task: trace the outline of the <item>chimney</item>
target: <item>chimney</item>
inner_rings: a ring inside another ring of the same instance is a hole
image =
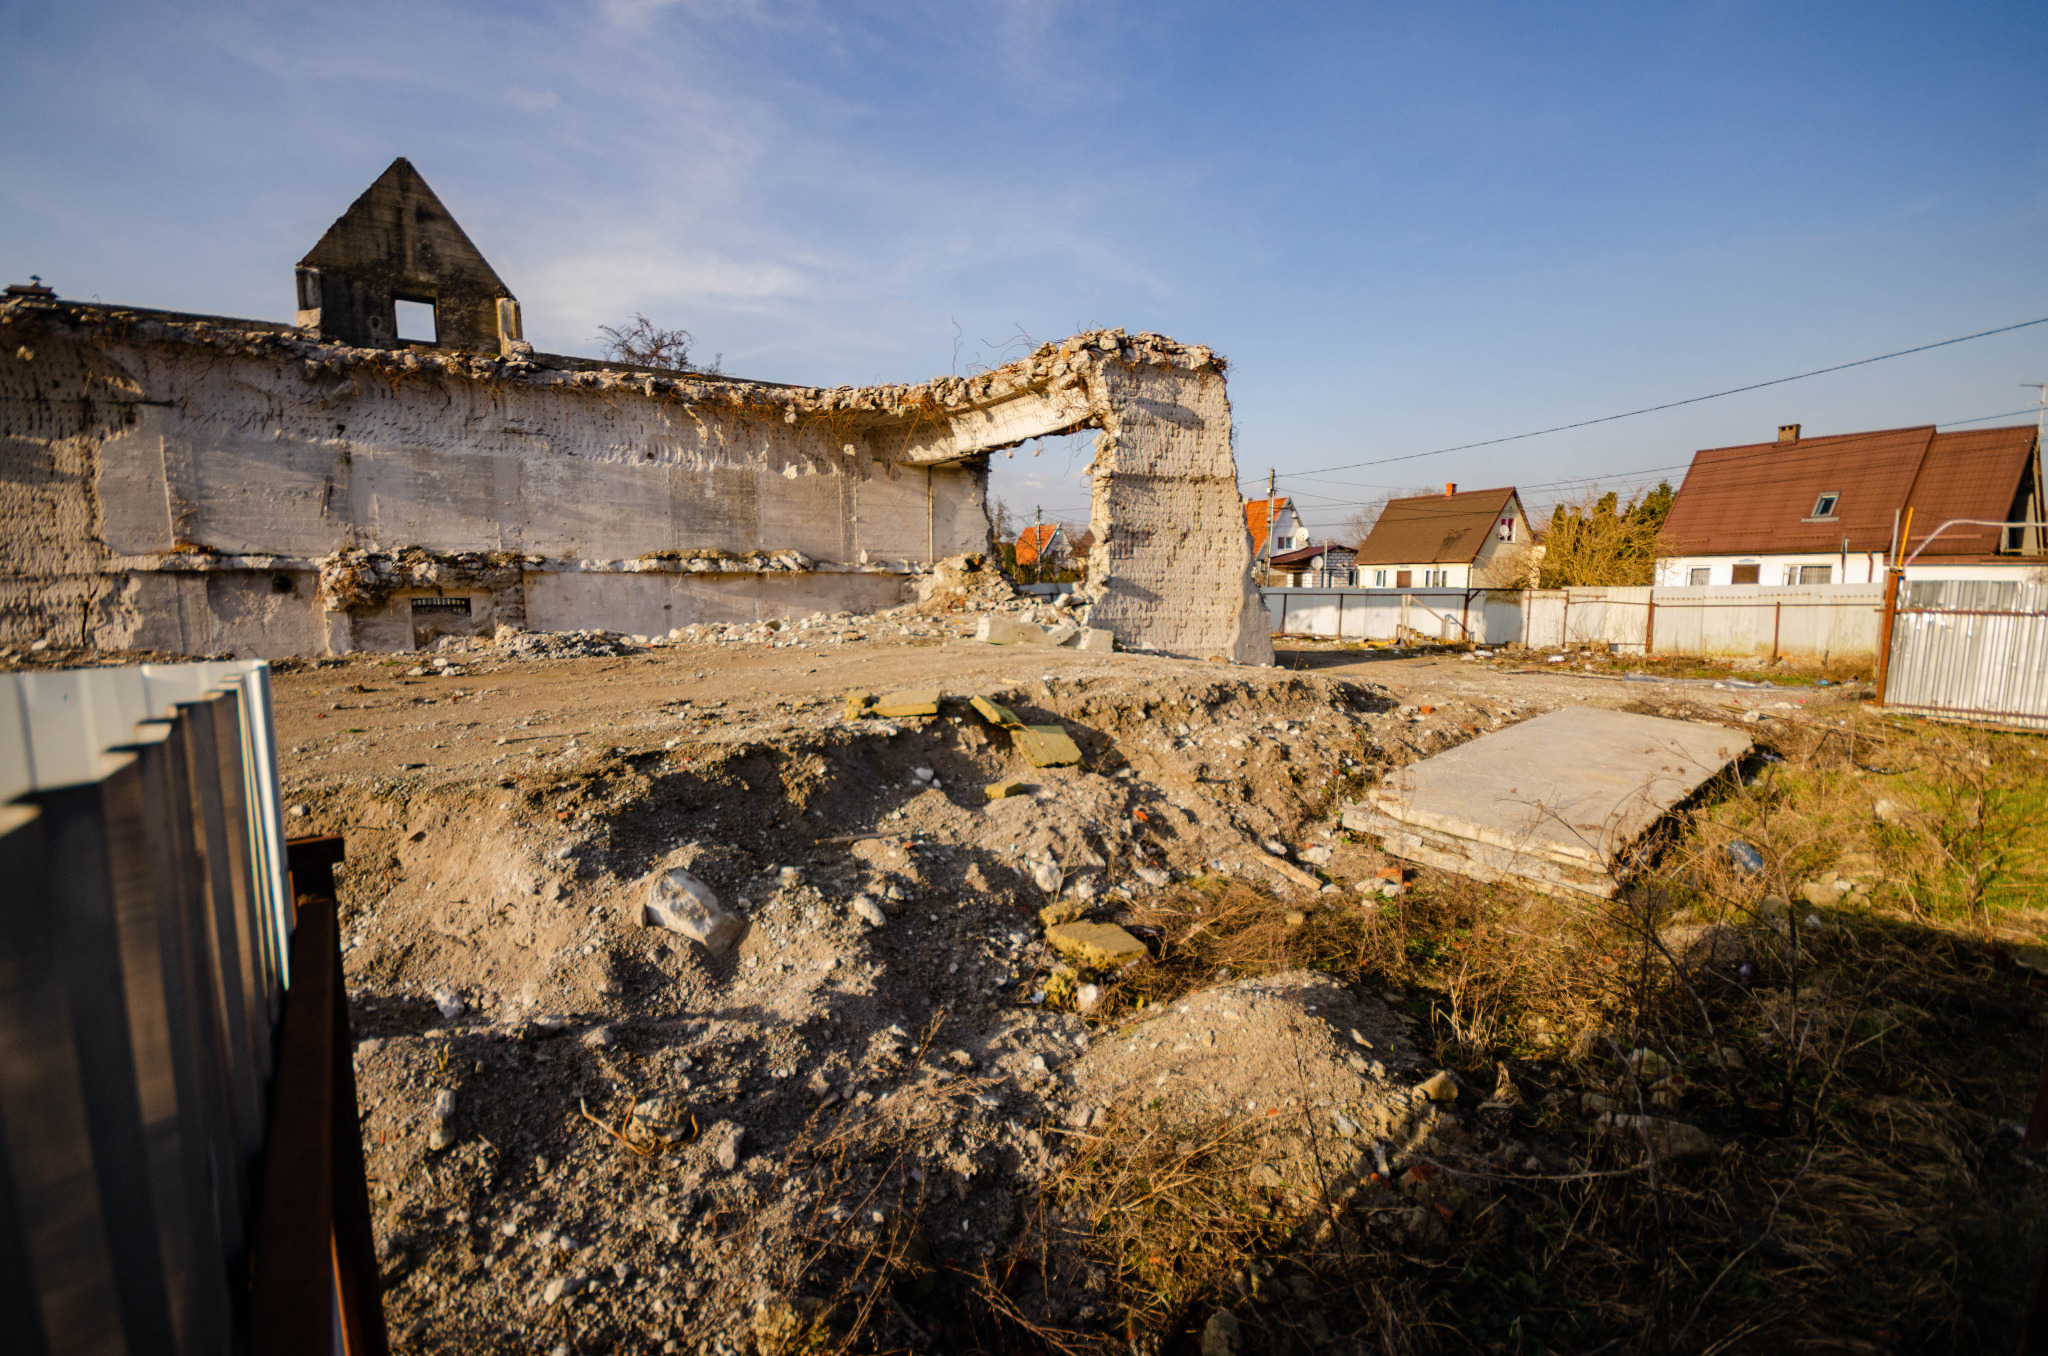
[[[1800,440],[1801,433],[1801,425],[1797,423],[1779,425],[1777,440],[1779,444],[1794,443]]]
[[[1444,496],[1449,497],[1455,495],[1457,488],[1455,483],[1446,483],[1444,487]]]

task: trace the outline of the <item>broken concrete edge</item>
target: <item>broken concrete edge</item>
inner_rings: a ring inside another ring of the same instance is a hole
[[[287,357],[338,378],[357,371],[391,377],[424,374],[494,384],[509,382],[546,389],[597,394],[622,391],[712,405],[772,407],[801,418],[863,413],[939,421],[975,412],[978,406],[1081,377],[1098,361],[1191,371],[1223,373],[1229,361],[1205,346],[1184,344],[1154,332],[1130,333],[1120,328],[1092,330],[1041,344],[1026,357],[969,377],[945,376],[920,383],[825,388],[777,383],[707,373],[666,371],[535,352],[527,345],[501,355],[451,349],[365,348],[320,339],[298,327],[252,319],[208,316],[108,304],[33,298],[12,298],[0,303],[0,325],[11,328],[10,343],[41,333],[83,341],[208,348],[225,356]]]

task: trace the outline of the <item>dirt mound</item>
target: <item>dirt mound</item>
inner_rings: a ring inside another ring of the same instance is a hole
[[[1331,874],[1331,907],[1356,907],[1349,872],[1365,860],[1334,837],[1335,790],[1358,781],[1381,746],[1463,736],[1364,685],[1268,670],[1220,669],[1133,657],[988,655],[1012,676],[976,689],[1035,724],[1060,724],[1084,753],[1081,766],[1040,769],[953,690],[929,719],[849,721],[835,697],[800,698],[772,685],[713,699],[691,675],[703,649],[677,644],[608,658],[555,709],[508,704],[518,690],[392,672],[378,659],[293,676],[323,698],[287,709],[305,727],[348,712],[286,792],[295,832],[344,832],[343,921],[370,1166],[395,1327],[415,1349],[531,1350],[535,1342],[653,1351],[741,1343],[823,1312],[909,1343],[965,1298],[950,1279],[1001,1256],[1074,1135],[1074,1109],[1132,1106],[1140,1093],[1259,1109],[1260,1161],[1292,1182],[1312,1180],[1300,1143],[1348,1145],[1345,1174],[1402,1152],[1428,1125],[1406,1090],[1418,1060],[1393,1015],[1310,974],[1225,987],[1116,1031],[1056,1005],[1072,992],[1037,918],[1049,902],[1112,924],[1173,880],[1237,872],[1271,889],[1312,894],[1308,866]],[[677,865],[706,881],[744,928],[721,954],[641,921],[652,875]],[[648,664],[678,676],[654,701],[620,705],[604,684]],[[820,653],[854,622],[827,620],[766,644]],[[460,657],[473,674],[512,660],[478,644]],[[1047,1313],[1083,1310],[1085,1287],[1049,1293]],[[400,772],[365,771],[358,744]],[[984,786],[1020,782],[1022,793],[990,801]],[[387,706],[408,725],[373,724]]]
[[[1170,1106],[1186,1116],[1250,1115],[1283,1122],[1290,1131],[1319,1121],[1347,1140],[1365,1134],[1384,1139],[1391,1121],[1404,1117],[1410,1103],[1408,1083],[1424,1062],[1408,1039],[1405,1022],[1377,1000],[1360,998],[1339,980],[1312,972],[1295,971],[1211,987],[1104,1034],[1077,1071],[1081,1093],[1100,1114],[1113,1104],[1141,1101],[1155,1110]]]

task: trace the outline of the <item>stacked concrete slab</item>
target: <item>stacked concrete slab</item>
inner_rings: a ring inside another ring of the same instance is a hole
[[[1485,881],[1509,883],[1549,893],[1614,897],[1637,863],[1639,848],[1659,821],[1750,750],[1750,740],[1729,728],[1577,706],[1548,713],[1399,770],[1342,817],[1345,828],[1379,835],[1391,855]]]

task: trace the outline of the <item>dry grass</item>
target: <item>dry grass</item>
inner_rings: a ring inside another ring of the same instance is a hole
[[[2042,934],[2042,775],[2039,740],[1879,719],[1847,704],[1761,727],[1770,757],[1684,814],[1637,887],[1615,902],[1558,900],[1423,872],[1398,901],[1368,912],[1349,900],[1306,913],[1238,882],[1206,881],[1145,905],[1131,924],[1152,934],[1159,958],[1108,990],[1107,1019],[1227,978],[1308,966],[1405,992],[1437,1059],[1486,1086],[1504,1074],[1524,1096],[1521,1109],[1467,1117],[1449,1175],[1466,1197],[1438,1238],[1387,1230],[1386,1213],[1413,1202],[1388,1191],[1358,1199],[1331,1225],[1245,1183],[1246,1150],[1224,1126],[1172,1127],[1134,1115],[1081,1145],[1051,1196],[1065,1235],[1109,1280],[1092,1350],[1191,1351],[1208,1314],[1229,1306],[1247,1331],[1246,1350],[1327,1350],[1330,1340],[1374,1350],[1733,1352],[2009,1349],[2042,1245],[2044,1190],[2015,1154],[2042,1057],[2043,979],[2013,964],[2013,947]],[[1633,1142],[1598,1134],[1586,1095],[1702,1127],[1723,1146],[1711,1163],[1645,1163]],[[1800,888],[1830,869],[1855,878],[1866,892],[1834,904],[1810,904]],[[1738,839],[1762,854],[1762,871],[1743,870],[1726,849]],[[1881,797],[1909,807],[1899,823],[1879,823],[1870,808]],[[1629,1058],[1652,1050],[1674,1073]]]

